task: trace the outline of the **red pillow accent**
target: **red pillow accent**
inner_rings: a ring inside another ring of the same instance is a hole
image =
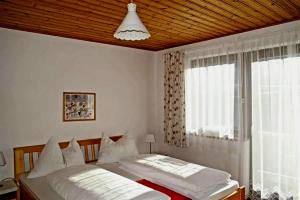
[[[141,180],[136,181],[141,184],[151,188],[155,190],[159,191],[169,196],[170,198],[171,196],[171,200],[191,200],[191,199],[180,194],[174,191],[167,188],[151,182],[147,180],[143,179]]]

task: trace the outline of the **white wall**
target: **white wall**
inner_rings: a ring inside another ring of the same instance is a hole
[[[76,40],[11,30],[1,28],[0,34],[0,150],[4,151],[8,160],[8,165],[0,170],[0,179],[13,175],[13,147],[45,143],[51,135],[57,135],[62,140],[68,139],[74,136],[81,138],[92,138],[99,137],[102,131],[110,135],[123,132],[127,130],[135,136],[138,140],[140,151],[146,150],[142,141],[143,135],[149,132],[150,106],[149,95],[150,83],[152,79],[149,75],[153,66],[153,52]],[[62,122],[62,95],[64,91],[96,92],[97,98],[97,120],[82,122]]]

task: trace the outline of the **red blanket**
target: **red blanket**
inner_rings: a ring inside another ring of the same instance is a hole
[[[182,195],[167,188],[156,184],[151,182],[144,179],[136,181],[141,184],[151,188],[155,190],[159,191],[169,196],[170,198],[171,196],[171,200],[191,200],[191,199]]]

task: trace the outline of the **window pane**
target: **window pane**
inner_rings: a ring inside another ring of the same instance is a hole
[[[190,133],[207,135],[209,136],[234,138],[234,97],[235,69],[235,64],[225,64],[221,65],[217,65],[205,67],[198,67],[189,69],[187,70],[186,107],[186,118],[187,132]],[[210,63],[215,62],[212,59]]]

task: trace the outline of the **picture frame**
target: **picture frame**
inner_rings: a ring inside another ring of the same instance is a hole
[[[75,92],[63,92],[63,121],[65,122],[78,121],[87,121],[96,120],[96,93]]]

